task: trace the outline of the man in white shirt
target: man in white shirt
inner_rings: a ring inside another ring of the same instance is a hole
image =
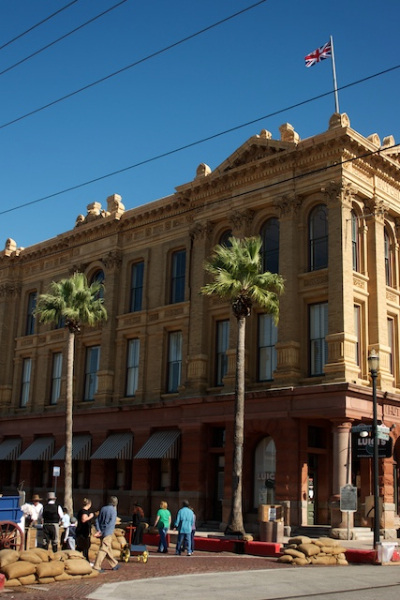
[[[26,521],[26,526],[35,525],[42,518],[43,506],[41,502],[42,499],[36,494],[32,496],[31,503],[26,503],[21,506],[21,510],[23,511]]]

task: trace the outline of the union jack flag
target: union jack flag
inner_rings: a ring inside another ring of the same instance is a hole
[[[307,55],[305,58],[305,66],[308,67],[314,66],[315,64],[320,62],[323,60],[332,56],[331,42],[329,41],[321,47]]]

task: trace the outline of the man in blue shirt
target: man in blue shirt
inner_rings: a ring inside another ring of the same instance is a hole
[[[175,527],[178,531],[178,535],[176,549],[175,554],[180,556],[181,552],[182,544],[187,547],[187,555],[190,556],[192,555],[192,549],[191,536],[193,523],[194,519],[194,515],[193,511],[189,507],[189,502],[184,499],[182,508],[178,511],[177,516],[175,522]]]
[[[117,560],[112,556],[112,538],[116,522],[118,500],[116,496],[111,496],[109,500],[109,504],[101,509],[96,521],[96,527],[97,531],[95,536],[101,538],[101,545],[93,568],[101,573],[105,572],[102,568],[103,558],[107,558],[114,572],[120,568]]]

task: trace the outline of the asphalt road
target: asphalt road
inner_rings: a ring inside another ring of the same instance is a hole
[[[400,597],[400,565],[387,566],[373,565],[350,565],[346,567],[317,567],[287,568],[283,570],[265,570],[223,573],[206,573],[193,575],[167,576],[155,579],[144,579],[124,582],[106,583],[87,596],[90,600],[173,600],[180,597],[186,600],[297,600],[302,599],[323,600],[393,600]]]

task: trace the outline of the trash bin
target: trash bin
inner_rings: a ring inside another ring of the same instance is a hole
[[[376,544],[376,562],[382,564],[389,563],[393,556],[394,551],[398,544],[397,542],[389,541],[384,541]]]
[[[261,522],[259,525],[259,533],[260,541],[267,542],[283,543],[284,531],[284,525],[282,521],[269,521],[265,522]]]

